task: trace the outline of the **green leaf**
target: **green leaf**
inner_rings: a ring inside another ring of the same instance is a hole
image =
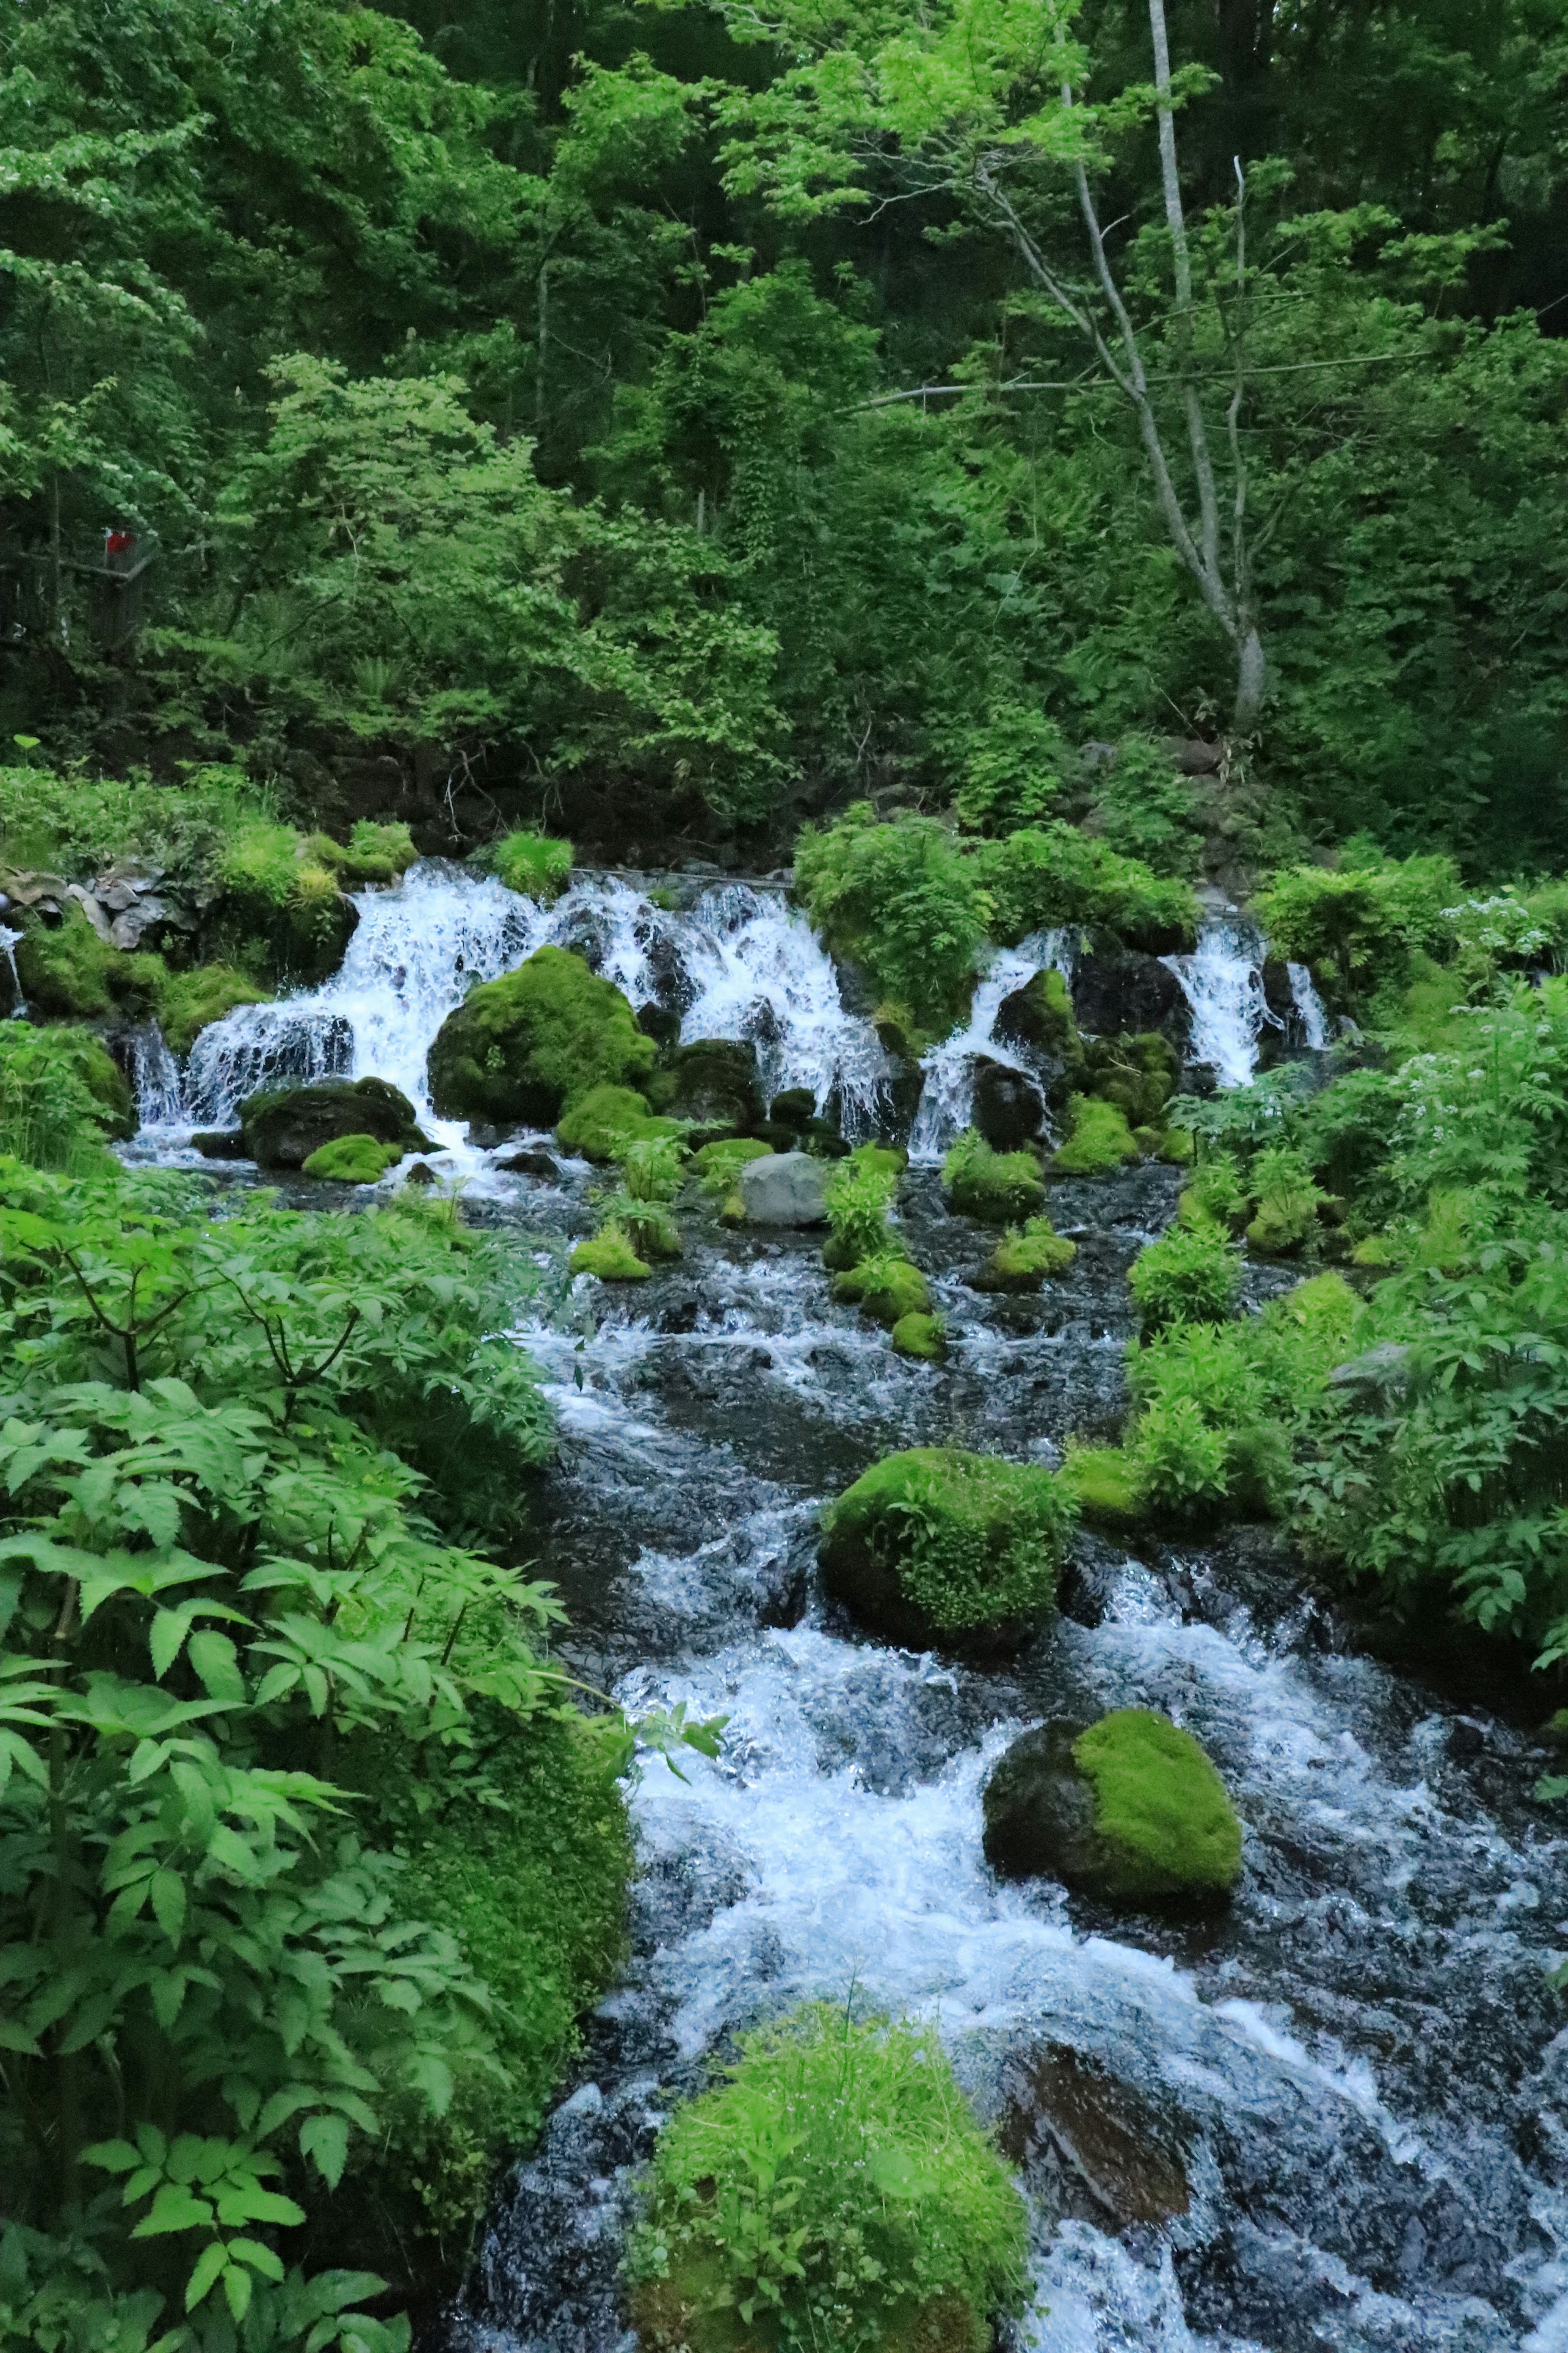
[[[253,2283],[250,2272],[241,2266],[231,2264],[223,2271],[222,2283],[230,2311],[237,2326],[244,2321],[252,2302]]]
[[[217,2217],[226,2229],[250,2221],[270,2222],[285,2227],[298,2227],[307,2220],[304,2211],[292,2200],[256,2185],[245,2184],[232,2186],[218,2192]]]
[[[81,2151],[85,2162],[110,2172],[121,2173],[133,2171],[142,2161],[140,2153],[131,2143],[121,2138],[91,2145]]]
[[[170,2234],[194,2228],[211,2228],[215,2209],[207,2200],[198,2198],[182,2185],[168,2182],[157,2191],[150,2212],[135,2226],[132,2235],[136,2239]]]
[[[187,1906],[187,1893],[184,1880],[177,1872],[164,1868],[155,1872],[152,1883],[152,1906],[160,1927],[172,1944],[178,1945],[183,1934]]]
[[[226,2251],[223,2242],[215,2239],[200,2254],[187,2282],[184,2297],[184,2309],[189,2312],[204,2300],[216,2284],[226,2260]]]
[[[308,2119],[300,2131],[300,2154],[312,2160],[330,2189],[335,2190],[342,2178],[346,2161],[348,2140],[348,2128],[345,2119],[336,2116],[316,2116]]]

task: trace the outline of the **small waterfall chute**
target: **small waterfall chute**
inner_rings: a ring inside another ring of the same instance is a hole
[[[184,1122],[184,1088],[179,1066],[156,1022],[146,1022],[129,1032],[126,1041],[130,1081],[142,1131],[179,1130]]]
[[[1063,928],[1034,933],[1016,948],[998,951],[976,987],[966,1021],[921,1058],[924,1083],[908,1145],[911,1166],[938,1166],[951,1144],[972,1124],[976,1068],[983,1058],[1033,1077],[1038,1075],[1029,1056],[995,1035],[995,1025],[1005,1001],[1042,970],[1055,968],[1070,983],[1073,961],[1073,934]]]
[[[1203,925],[1194,952],[1161,958],[1176,979],[1191,1012],[1190,1063],[1212,1069],[1222,1091],[1249,1085],[1258,1066],[1259,1036],[1264,1026],[1281,1027],[1267,1002],[1263,976],[1264,946],[1259,933],[1233,913]]]
[[[1295,1010],[1300,1024],[1304,1044],[1310,1052],[1325,1051],[1329,1044],[1328,1016],[1316,989],[1309,966],[1292,960],[1286,965]]]
[[[17,930],[0,923],[0,947],[10,972],[15,999],[10,1017],[15,1019],[26,1018],[27,1008],[16,958],[16,950],[25,935]]]

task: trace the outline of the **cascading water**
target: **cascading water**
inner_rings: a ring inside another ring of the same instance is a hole
[[[358,894],[359,922],[338,975],[317,989],[267,1005],[245,1007],[199,1034],[177,1093],[156,1059],[137,1061],[138,1099],[148,1142],[176,1144],[195,1125],[232,1125],[244,1097],[261,1086],[374,1074],[392,1081],[413,1101],[421,1124],[443,1148],[469,1159],[461,1127],[434,1118],[426,1090],[426,1057],[439,1027],[474,983],[499,977],[546,943],[573,947],[623,990],[635,1008],[672,999],[682,1014],[682,1036],[752,1039],[766,1091],[807,1085],[823,1109],[834,1099],[847,1134],[869,1132],[889,1068],[870,1024],[844,1010],[833,966],[805,921],[773,895],[737,885],[707,892],[689,913],[670,913],[618,877],[583,880],[548,908],[458,869],[433,863],[415,867],[399,887]]]
[[[20,1018],[26,1016],[27,1008],[14,951],[25,936],[22,933],[0,923],[0,947],[9,969],[14,993],[14,1002],[10,1018]]]
[[[1307,965],[1290,960],[1286,966],[1291,990],[1293,1005],[1301,1026],[1303,1041],[1308,1050],[1314,1052],[1325,1051],[1329,1044],[1328,1018]]]
[[[914,1166],[938,1165],[955,1138],[971,1124],[976,1066],[983,1058],[1035,1076],[1031,1058],[994,1034],[996,1020],[1005,1001],[1042,969],[1057,968],[1071,982],[1074,935],[1068,931],[1055,929],[1033,934],[1016,948],[999,951],[976,987],[966,1023],[922,1057],[923,1087],[909,1142],[910,1160]]]
[[[1193,954],[1170,955],[1160,959],[1175,977],[1189,1005],[1192,1019],[1188,1060],[1212,1070],[1222,1090],[1248,1085],[1258,1067],[1259,1033],[1266,1024],[1279,1025],[1266,1000],[1262,973],[1263,944],[1256,931],[1232,916],[1203,925]]]

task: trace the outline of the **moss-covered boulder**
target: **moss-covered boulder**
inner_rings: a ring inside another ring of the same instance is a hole
[[[647,1280],[652,1269],[638,1254],[626,1232],[616,1221],[610,1220],[596,1236],[577,1245],[571,1254],[570,1270],[573,1274],[589,1274],[603,1282],[639,1282]]]
[[[947,1354],[945,1325],[942,1317],[913,1310],[900,1317],[891,1329],[891,1343],[895,1353],[915,1361],[936,1363],[943,1361]]]
[[[476,987],[443,1024],[429,1051],[428,1071],[433,1107],[443,1117],[553,1126],[566,1106],[602,1084],[638,1089],[654,1070],[658,1048],[641,1029],[625,996],[570,951],[545,945],[513,972]]]
[[[276,977],[319,982],[336,970],[358,922],[358,910],[340,887],[339,877],[312,845],[286,825],[258,818],[240,826],[224,845],[217,865],[218,895],[204,927],[204,944],[214,959],[268,971]]]
[[[984,1852],[994,1869],[1011,1878],[1052,1875],[1076,1890],[1128,1908],[1181,1903],[1205,1906],[1226,1900],[1241,1868],[1241,1827],[1219,1775],[1197,1741],[1162,1715],[1137,1707],[1112,1711],[1088,1728],[1057,1720],[1022,1736],[1001,1757],[984,1792]]]
[[[763,1123],[763,1110],[753,1048],[748,1043],[725,1039],[699,1039],[675,1049],[666,1068],[651,1076],[645,1090],[653,1110],[680,1117],[713,1137],[721,1133],[745,1134]]]
[[[1075,1516],[1071,1500],[1056,1477],[1044,1469],[947,1448],[919,1448],[889,1456],[872,1467],[825,1511],[819,1559],[826,1586],[866,1626],[897,1642],[921,1648],[943,1641],[988,1648],[1011,1646],[1055,1606],[1057,1574]]]
[[[1047,1279],[1066,1271],[1077,1258],[1077,1245],[1057,1235],[1048,1217],[1030,1218],[1023,1227],[1009,1229],[998,1242],[991,1257],[972,1280],[971,1288],[988,1293],[1037,1293]]]
[[[347,1137],[369,1137],[380,1145],[395,1145],[402,1151],[429,1148],[429,1141],[418,1129],[411,1102],[387,1081],[371,1077],[356,1081],[329,1081],[300,1088],[268,1090],[251,1095],[239,1108],[239,1123],[246,1153],[262,1167],[300,1168],[323,1146]]]
[[[931,1303],[929,1287],[922,1272],[900,1253],[890,1250],[880,1252],[836,1275],[831,1290],[837,1302],[858,1304],[876,1321],[891,1330],[911,1315],[929,1319]]]
[[[268,1001],[268,992],[232,966],[216,963],[168,976],[158,997],[158,1020],[166,1043],[177,1057],[187,1056],[200,1032],[242,1006]]]
[[[348,1134],[319,1147],[302,1164],[301,1173],[309,1177],[362,1185],[375,1183],[384,1173],[405,1156],[405,1148],[401,1144],[381,1142],[368,1134]]]
[[[406,822],[363,819],[353,822],[346,845],[321,832],[308,837],[304,845],[305,854],[334,874],[342,884],[356,888],[370,885],[389,885],[398,881],[419,855]]]
[[[1175,1090],[1180,1072],[1179,1057],[1166,1038],[1155,1031],[1094,1039],[1085,1043],[1080,1092],[1119,1107],[1131,1127],[1162,1127],[1164,1107]]]
[[[1045,1188],[1038,1162],[1027,1152],[997,1153],[972,1128],[958,1139],[943,1159],[942,1182],[950,1208],[958,1214],[999,1226],[1016,1225],[1044,1210]]]
[[[1114,1533],[1126,1533],[1147,1516],[1137,1472],[1130,1455],[1121,1446],[1074,1444],[1069,1444],[1059,1474],[1088,1525]]]
[[[606,1082],[594,1087],[575,1100],[562,1115],[555,1132],[563,1149],[601,1165],[615,1161],[630,1144],[676,1139],[683,1134],[681,1122],[651,1113],[645,1097],[635,1090]]]
[[[975,1066],[972,1114],[974,1126],[994,1151],[1006,1155],[1026,1145],[1041,1134],[1045,1122],[1046,1100],[1044,1092],[1027,1073],[984,1056]]]
[[[1058,1148],[1049,1165],[1052,1176],[1088,1176],[1107,1175],[1122,1166],[1138,1162],[1142,1155],[1121,1106],[1091,1096],[1073,1095],[1068,1107],[1069,1131],[1066,1141]]]
[[[1052,1063],[1071,1072],[1082,1060],[1082,1045],[1067,981],[1059,970],[1043,968],[1001,1002],[995,1023],[995,1035],[1005,1042],[1026,1050],[1041,1061]]]
[[[67,1020],[102,1020],[118,1015],[139,1020],[153,1014],[168,974],[161,955],[149,952],[127,953],[118,949],[97,931],[79,905],[72,903],[57,926],[34,917],[25,918],[23,934],[14,953],[26,1006],[31,1011]]]

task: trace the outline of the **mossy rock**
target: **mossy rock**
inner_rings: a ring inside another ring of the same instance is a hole
[[[685,1132],[681,1122],[650,1113],[646,1098],[633,1089],[607,1082],[595,1086],[573,1103],[561,1117],[556,1133],[563,1149],[601,1165],[610,1163],[630,1143],[678,1139]]]
[[[358,922],[358,912],[340,888],[337,874],[290,827],[258,818],[242,825],[225,845],[217,866],[218,896],[205,926],[206,943],[218,958],[246,965],[258,957],[276,977],[320,982],[337,969]]]
[[[804,1134],[816,1116],[816,1096],[809,1088],[784,1090],[773,1099],[768,1108],[768,1119],[771,1124],[784,1126],[798,1135]]]
[[[506,887],[542,904],[552,904],[569,884],[574,856],[572,841],[527,828],[509,833],[482,854],[482,860]]]
[[[416,860],[418,854],[407,824],[402,821],[379,822],[363,818],[354,822],[346,846],[321,832],[308,837],[304,846],[307,854],[351,887],[394,884]]]
[[[247,1099],[238,1111],[246,1154],[263,1167],[300,1168],[322,1147],[344,1137],[368,1137],[383,1146],[395,1145],[402,1151],[431,1148],[416,1124],[413,1105],[402,1092],[384,1080],[370,1077],[357,1081],[328,1081],[306,1087],[261,1091]]]
[[[1048,1219],[1041,1217],[1030,1219],[1022,1229],[1010,1229],[998,1242],[989,1261],[973,1278],[971,1287],[984,1292],[1022,1294],[1039,1292],[1047,1279],[1065,1271],[1077,1259],[1077,1245],[1057,1235]]]
[[[837,1274],[832,1287],[833,1297],[841,1303],[856,1303],[879,1323],[890,1330],[910,1315],[930,1316],[931,1296],[925,1276],[909,1260],[885,1252]]]
[[[993,1867],[1006,1877],[1054,1876],[1075,1890],[1128,1908],[1180,1904],[1203,1907],[1225,1901],[1241,1873],[1241,1826],[1218,1773],[1197,1741],[1162,1715],[1142,1708],[1114,1710],[1086,1729],[1059,1720],[1024,1736],[1005,1753],[984,1789],[984,1852]]]
[[[339,1136],[312,1152],[302,1165],[301,1173],[309,1177],[363,1185],[376,1183],[384,1173],[405,1156],[403,1145],[381,1142],[370,1134],[355,1133]]]
[[[753,1159],[769,1156],[773,1147],[760,1138],[726,1138],[702,1145],[692,1155],[690,1167],[705,1195],[721,1199],[738,1188],[740,1168]]]
[[[1146,1518],[1135,1467],[1129,1454],[1121,1447],[1071,1444],[1068,1448],[1059,1475],[1075,1500],[1086,1524],[1115,1533],[1126,1532]]]
[[[820,1562],[826,1586],[862,1623],[899,1643],[918,1647],[952,1639],[990,1648],[1013,1646],[1055,1605],[1058,1571],[1075,1517],[1068,1491],[1047,1470],[948,1448],[920,1448],[892,1455],[877,1463],[824,1512]]]
[[[682,1240],[675,1217],[665,1204],[655,1202],[623,1203],[616,1221],[621,1225],[635,1253],[645,1261],[674,1261],[682,1255]]]
[[[943,1164],[942,1179],[950,1208],[956,1213],[994,1225],[1014,1226],[1044,1210],[1045,1188],[1038,1162],[1028,1152],[996,1154],[975,1131],[970,1131],[951,1149]]]
[[[1169,1126],[1163,1131],[1158,1149],[1158,1157],[1166,1164],[1178,1166],[1190,1166],[1195,1157],[1195,1140],[1194,1131],[1188,1126]]]
[[[1170,1041],[1156,1030],[1090,1039],[1085,1044],[1081,1092],[1118,1106],[1130,1127],[1162,1127],[1163,1109],[1175,1089],[1180,1074],[1180,1060]]]
[[[1003,1000],[995,1022],[996,1036],[1007,1043],[1026,1048],[1042,1060],[1054,1063],[1071,1077],[1082,1064],[1084,1050],[1067,980],[1058,970],[1046,967]]]
[[[1139,1160],[1142,1156],[1121,1106],[1094,1097],[1074,1095],[1069,1102],[1069,1134],[1067,1142],[1055,1152],[1049,1167],[1052,1176],[1102,1176]]]
[[[652,1271],[647,1262],[638,1256],[624,1229],[612,1220],[595,1237],[575,1246],[569,1262],[572,1274],[590,1274],[604,1282],[638,1282],[647,1280]]]
[[[52,930],[40,920],[27,920],[14,955],[28,1010],[68,1020],[105,1019],[119,1015],[141,1020],[153,1015],[169,976],[162,956],[151,952],[129,954],[119,950],[100,936],[76,904]]]
[[[268,1001],[269,993],[231,965],[216,964],[169,976],[159,997],[158,1020],[166,1043],[177,1057],[186,1057],[202,1031],[243,1006]]]
[[[443,1117],[553,1126],[565,1108],[602,1085],[637,1089],[655,1069],[656,1044],[639,1029],[626,996],[568,950],[546,945],[513,972],[478,986],[443,1024],[429,1051],[428,1071],[433,1107]]]
[[[667,1067],[651,1076],[645,1091],[654,1110],[685,1119],[700,1129],[723,1130],[739,1135],[759,1127],[764,1115],[753,1048],[748,1043],[725,1039],[698,1039],[675,1049]]]
[[[944,1361],[947,1354],[944,1320],[940,1316],[916,1311],[902,1315],[891,1328],[891,1343],[895,1353],[913,1360],[934,1363]]]

